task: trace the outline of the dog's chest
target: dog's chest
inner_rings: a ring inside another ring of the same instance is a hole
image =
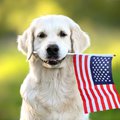
[[[73,88],[74,84],[75,83],[71,83],[71,81],[65,81],[52,79],[52,81],[51,79],[49,83],[48,81],[43,83],[42,83],[39,85],[34,89],[32,90],[31,88],[31,96],[29,96],[30,103],[34,106],[36,106],[36,109],[41,107],[41,106],[48,109],[48,108],[51,109],[60,109],[60,107],[70,104],[70,102],[72,102],[74,98],[74,89],[73,91],[74,87]]]
[[[36,83],[31,80],[28,77],[27,81],[29,82],[23,83],[21,90],[23,94],[23,96],[22,96],[27,103],[28,106],[31,106],[31,111],[27,111],[30,113],[33,112],[39,119],[39,117],[43,119],[40,120],[55,120],[59,118],[59,120],[63,120],[64,119],[69,120],[73,120],[73,118],[77,118],[74,116],[78,116],[79,112],[81,108],[81,102],[80,104],[77,100],[78,95],[79,96],[77,88],[75,79],[70,75],[72,74],[66,75],[62,74],[62,77],[60,74],[56,74],[56,77],[55,75],[51,76],[47,75],[44,78],[45,79],[41,79],[41,82]],[[43,76],[45,76],[45,75],[44,73]],[[40,77],[43,78],[42,76]],[[71,118],[70,116],[71,113]]]
[[[61,80],[61,81],[54,80],[51,82],[43,83],[39,86],[36,87],[36,89],[30,90],[32,91],[28,94],[31,96],[28,96],[29,102],[32,107],[36,112],[37,114],[38,112],[41,117],[41,118],[51,120],[60,118],[58,119],[62,120],[64,119],[68,119],[70,120],[72,116],[71,115],[70,119],[68,115],[70,111],[77,111],[77,105],[75,96],[74,85],[75,84],[73,81],[72,85],[70,82],[72,81],[66,81],[66,82]],[[64,112],[64,117],[63,115]],[[50,117],[47,117],[48,116]]]

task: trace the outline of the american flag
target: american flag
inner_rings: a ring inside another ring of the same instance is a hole
[[[87,113],[99,111],[102,111],[112,109],[120,108],[120,96],[117,91],[113,82],[112,73],[112,60],[113,56],[111,55],[99,55],[101,56],[95,55],[87,55],[81,54],[83,55],[74,55],[73,58],[74,68],[77,82],[79,91],[82,99],[83,101],[84,112]]]

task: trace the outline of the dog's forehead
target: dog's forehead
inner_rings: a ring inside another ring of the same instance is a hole
[[[51,26],[53,29],[55,25],[56,28],[57,26],[60,27],[69,27],[72,22],[73,21],[69,18],[65,16],[59,15],[49,15],[51,16],[47,16],[36,18],[38,19],[33,20],[32,25],[33,26],[38,26],[42,27],[46,26],[44,27],[48,26],[47,27]]]

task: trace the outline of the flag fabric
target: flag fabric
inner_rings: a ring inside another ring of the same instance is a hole
[[[111,55],[90,55],[86,55],[82,54],[80,55],[74,55],[73,58],[74,68],[77,82],[79,91],[82,99],[83,101],[84,112],[87,113],[101,111],[120,108],[120,96],[117,91],[114,84],[112,76],[112,60],[113,56]]]

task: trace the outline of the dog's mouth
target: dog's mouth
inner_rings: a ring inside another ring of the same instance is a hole
[[[50,58],[46,58],[46,60],[42,59],[35,50],[34,52],[33,50],[34,55],[38,57],[42,60],[44,66],[48,66],[46,67],[51,66],[51,67],[54,66],[52,67],[59,65],[61,62],[62,64],[62,61],[67,57],[65,56],[62,58],[61,59],[57,57]]]
[[[64,56],[64,58],[60,60],[56,59],[54,59],[42,60],[44,63],[48,64],[53,66],[56,65],[60,64],[65,58]]]

